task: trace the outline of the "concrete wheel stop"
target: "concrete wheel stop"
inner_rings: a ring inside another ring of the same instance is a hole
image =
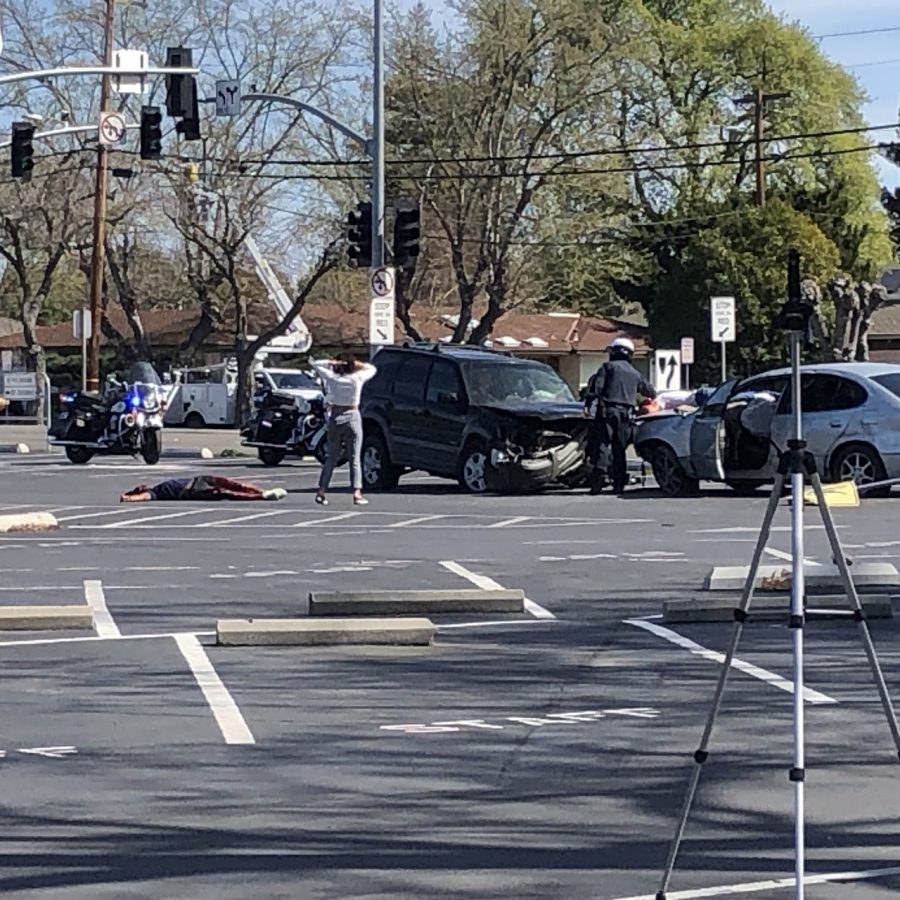
[[[77,629],[90,631],[93,627],[93,611],[88,605],[45,605],[0,606],[0,631],[32,631]]]
[[[38,532],[59,529],[59,523],[54,515],[44,512],[29,512],[25,513],[16,513],[0,515],[0,534],[30,532]]]
[[[217,644],[221,646],[339,646],[354,645],[377,646],[429,646],[437,630],[431,620],[421,617],[397,618],[324,618],[308,617],[293,619],[248,619],[220,620],[217,624]]]
[[[749,566],[714,567],[705,580],[703,590],[686,597],[663,600],[663,621],[670,624],[732,621],[749,571]],[[900,575],[894,565],[886,563],[862,563],[851,566],[850,571],[864,610],[868,618],[891,618],[893,614],[893,600],[900,597]],[[750,613],[751,618],[787,621],[789,615],[791,582],[789,565],[759,566]],[[839,617],[849,615],[850,607],[836,565],[806,567],[807,612],[818,617]]]

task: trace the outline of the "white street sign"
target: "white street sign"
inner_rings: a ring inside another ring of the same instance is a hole
[[[392,303],[395,295],[395,271],[393,267],[383,267],[372,270],[370,280],[371,289],[373,297],[378,298],[391,299]]]
[[[216,116],[226,116],[233,117],[241,114],[241,85],[239,80],[218,80],[216,84]]]
[[[374,345],[384,345],[395,344],[395,303],[393,296],[389,299],[374,297],[370,302],[369,331],[369,344]]]
[[[695,342],[693,337],[685,337],[681,339],[681,361],[683,365],[693,365],[695,360],[694,352],[695,348]]]
[[[3,372],[2,377],[2,393],[8,400],[21,401],[30,401],[37,399],[36,377],[35,373],[19,373]]]
[[[666,391],[681,390],[681,353],[674,349],[660,349],[655,352],[653,357],[652,382],[657,391]]]
[[[148,59],[146,51],[125,49],[115,51],[113,55],[113,67],[133,71],[142,71],[148,69]],[[115,92],[126,94],[139,94],[145,91],[146,76],[142,75],[112,75],[112,87]]]
[[[114,112],[103,112],[101,115],[98,133],[100,143],[106,146],[112,146],[120,143],[124,140],[126,132],[126,124],[122,115]]]
[[[80,339],[86,335],[90,335],[92,322],[90,309],[82,309],[73,311],[73,337]]]
[[[736,325],[735,298],[731,296],[711,297],[711,337],[714,342],[734,342],[736,338]]]

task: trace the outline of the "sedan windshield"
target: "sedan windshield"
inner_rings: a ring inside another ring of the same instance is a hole
[[[548,367],[536,365],[479,364],[470,368],[468,372],[468,386],[471,402],[478,405],[562,402],[575,402],[575,398],[568,386],[557,373]]]
[[[889,373],[886,374],[874,376],[872,380],[884,387],[896,396],[900,398],[900,373]]]

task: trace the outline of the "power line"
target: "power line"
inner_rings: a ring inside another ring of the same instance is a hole
[[[856,68],[873,67],[900,63],[900,58],[888,59],[852,64],[845,64],[845,68],[850,68],[854,69]]]
[[[483,162],[510,162],[577,159],[595,156],[620,156],[634,154],[676,153],[681,151],[722,148],[739,143],[751,143],[749,136],[745,142],[722,140],[665,145],[628,145],[616,148],[600,148],[589,150],[553,153],[468,157],[437,157],[386,160],[387,166],[428,165],[439,163],[461,164]],[[811,132],[798,132],[768,137],[768,143],[844,136],[896,129],[900,128],[900,121],[870,126],[862,126]],[[346,161],[319,161],[285,159],[246,159],[235,163],[250,166],[286,165],[295,166],[351,166],[368,165],[368,160]],[[189,162],[197,162],[197,159],[185,159]],[[229,162],[217,158],[215,162]]]
[[[567,177],[614,174],[631,174],[711,168],[721,166],[734,166],[744,164],[742,159],[721,159],[691,162],[665,163],[578,169],[522,170],[506,172],[485,171],[481,172],[437,173],[421,176],[422,180],[436,181],[487,180],[518,179],[533,177]],[[868,144],[864,146],[829,150],[819,150],[786,154],[767,154],[762,158],[768,162],[778,162],[803,159],[821,159],[857,153],[875,153],[883,144]],[[324,175],[281,173],[233,173],[221,172],[236,178],[242,177],[276,179],[287,181],[368,181],[370,175]],[[394,177],[414,178],[417,176],[407,174]]]
[[[820,40],[830,38],[868,35],[895,32],[900,32],[900,26],[891,26],[888,27],[850,31],[838,32],[814,35],[814,39]]]

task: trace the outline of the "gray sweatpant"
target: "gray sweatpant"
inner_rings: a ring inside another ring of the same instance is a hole
[[[333,472],[341,457],[342,445],[345,445],[350,467],[350,481],[353,490],[362,490],[362,477],[361,456],[363,435],[362,417],[357,409],[334,415],[329,416],[327,427],[327,457],[320,476],[319,487],[322,491],[328,488]]]

